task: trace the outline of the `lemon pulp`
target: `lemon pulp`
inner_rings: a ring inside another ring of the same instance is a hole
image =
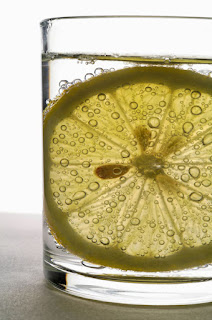
[[[212,208],[211,184],[212,180],[212,111],[212,79],[190,71],[161,67],[134,67],[101,75],[65,90],[59,99],[49,105],[44,112],[44,172],[45,194],[45,214],[56,239],[71,252],[91,262],[122,269],[149,271],[173,270],[196,266],[212,262],[212,228],[211,224]]]

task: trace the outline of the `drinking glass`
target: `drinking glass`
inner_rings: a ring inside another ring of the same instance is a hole
[[[212,30],[211,18],[131,16],[101,16],[96,17],[73,17],[48,19],[41,22],[43,44],[42,53],[44,141],[43,145],[44,161],[44,224],[43,228],[44,250],[44,271],[46,279],[59,289],[70,294],[90,299],[116,303],[144,305],[179,305],[212,302],[212,189],[211,185],[212,179],[212,44],[210,37]]]

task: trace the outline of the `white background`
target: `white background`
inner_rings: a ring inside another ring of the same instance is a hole
[[[42,135],[41,127],[42,123],[41,112],[41,70],[40,63],[41,37],[39,23],[42,19],[61,16],[94,15],[167,15],[212,17],[212,5],[211,0],[178,0],[174,1],[166,0],[153,0],[149,1],[137,0],[124,1],[110,0],[103,1],[99,0],[82,0],[78,1],[64,0],[60,1],[48,0],[38,1],[20,0],[6,1],[1,9],[0,26],[1,30],[1,50],[0,54],[1,62],[0,76],[1,86],[0,123],[0,212],[17,213],[41,214],[42,210]]]

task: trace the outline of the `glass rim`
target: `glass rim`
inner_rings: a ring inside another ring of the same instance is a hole
[[[42,27],[43,27],[48,23],[60,20],[67,20],[90,19],[104,19],[111,18],[122,19],[127,18],[134,19],[132,18],[141,19],[151,18],[158,19],[176,19],[189,20],[193,19],[200,20],[212,20],[212,17],[208,17],[188,16],[179,16],[153,15],[97,15],[95,16],[68,16],[60,17],[48,18],[41,20],[40,25]]]

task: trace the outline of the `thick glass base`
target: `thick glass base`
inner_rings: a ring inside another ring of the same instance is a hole
[[[107,302],[137,305],[184,305],[206,303],[212,301],[212,279],[196,279],[181,277],[156,277],[158,278],[132,276],[127,271],[124,276],[122,270],[122,276],[119,274],[108,274],[107,268],[97,266],[81,261],[81,267],[77,267],[78,261],[73,262],[68,267],[67,263],[63,265],[58,263],[58,257],[53,258],[48,257],[44,261],[44,271],[46,279],[55,287],[67,293],[84,298],[89,299]]]

